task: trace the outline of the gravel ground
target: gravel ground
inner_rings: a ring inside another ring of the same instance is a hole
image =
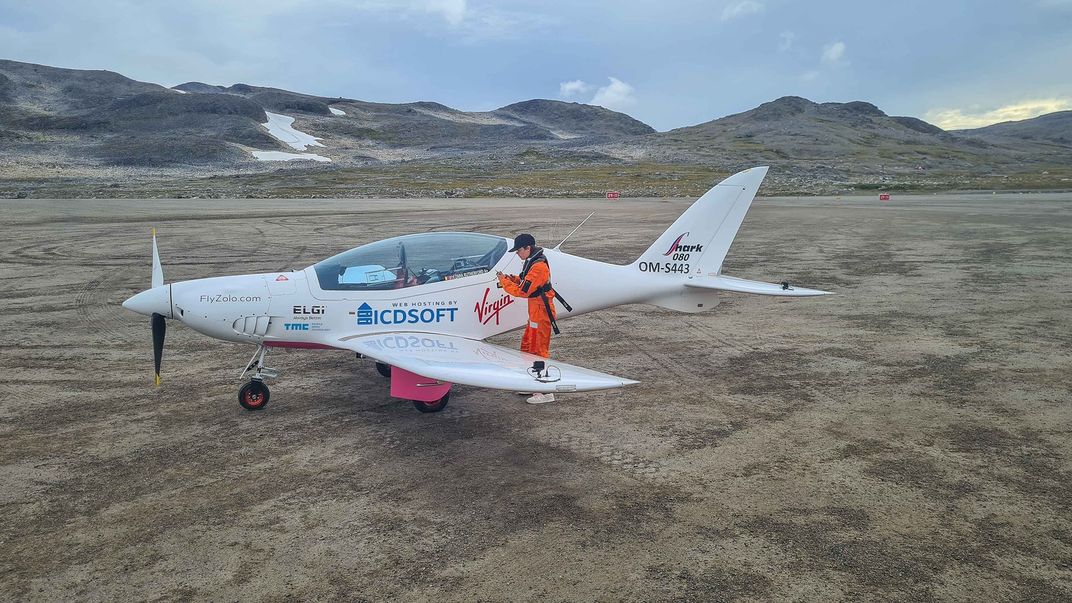
[[[280,370],[267,411],[248,413],[236,404],[237,376],[252,349],[206,339],[179,324],[169,327],[162,388],[154,389],[148,320],[120,308],[120,301],[149,284],[149,226],[156,225],[167,280],[302,267],[345,248],[410,231],[457,230],[563,236],[593,208],[599,212],[564,248],[602,261],[631,261],[690,203],[684,200],[25,201],[0,202],[0,442],[0,600],[254,599],[439,600],[1069,600],[1072,596],[1072,414],[1069,407],[1072,358],[1072,195],[1066,194],[895,196],[888,204],[869,198],[758,198],[725,264],[727,274],[832,290],[836,297],[782,300],[727,293],[715,311],[689,316],[644,306],[621,307],[565,321],[552,353],[560,359],[643,381],[625,390],[563,396],[555,404],[533,407],[506,393],[457,386],[446,412],[422,416],[408,402],[391,399],[372,363],[338,351],[272,352]],[[518,333],[494,339],[515,346]]]

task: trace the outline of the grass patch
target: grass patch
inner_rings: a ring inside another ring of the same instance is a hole
[[[456,161],[420,161],[341,168],[329,166],[280,167],[271,171],[247,174],[161,179],[135,177],[122,181],[61,177],[0,180],[0,197],[109,197],[300,198],[424,197],[601,197],[607,191],[620,191],[623,197],[697,197],[735,170],[692,164],[644,162],[630,163],[579,163],[575,159],[555,157],[531,148],[491,164]],[[1072,189],[1072,169],[1064,166],[1022,173],[996,174],[941,173],[918,171],[896,173],[852,174],[825,171],[818,175],[798,165],[777,166],[764,183],[761,195],[808,195],[882,191],[915,193],[969,190],[1019,191]]]

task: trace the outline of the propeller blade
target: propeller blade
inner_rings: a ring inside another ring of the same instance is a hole
[[[152,228],[152,269],[151,286],[155,288],[164,284],[164,278],[158,250],[156,238],[156,229]]]
[[[154,364],[155,372],[154,385],[159,386],[161,382],[160,372],[163,348],[166,330],[165,319],[163,315],[154,312],[151,317],[151,325],[153,340]]]

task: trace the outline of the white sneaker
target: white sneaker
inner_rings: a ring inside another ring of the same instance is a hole
[[[542,404],[552,402],[555,400],[553,393],[542,394],[544,393],[537,393],[532,396],[526,400],[527,403],[532,404]]]

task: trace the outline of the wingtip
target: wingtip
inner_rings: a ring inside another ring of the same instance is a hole
[[[758,187],[765,178],[768,171],[768,166],[756,166],[743,169],[727,177],[715,186],[725,185],[740,186],[754,186]]]

